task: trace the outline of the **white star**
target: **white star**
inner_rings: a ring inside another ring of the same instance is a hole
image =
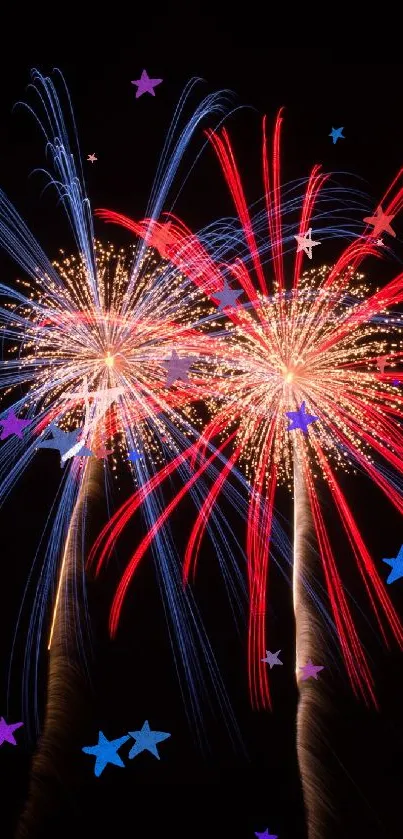
[[[64,394],[62,398],[73,401],[84,400],[86,407],[86,413],[88,416],[89,399],[97,399],[97,405],[93,425],[94,427],[100,420],[114,401],[126,391],[123,387],[108,388],[92,391],[88,391],[88,379],[84,376],[84,388],[81,392],[69,393]],[[87,426],[86,430],[88,434],[89,427]]]
[[[301,251],[305,252],[309,259],[312,259],[312,247],[322,244],[319,242],[313,241],[311,236],[312,232],[312,228],[309,228],[305,235],[297,235],[293,237],[297,240],[298,247],[297,248],[297,253]]]

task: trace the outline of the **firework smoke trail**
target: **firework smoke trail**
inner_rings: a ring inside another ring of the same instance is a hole
[[[322,839],[327,815],[331,813],[331,799],[327,786],[327,774],[324,770],[325,761],[323,756],[324,746],[323,728],[326,721],[326,714],[324,709],[328,708],[326,681],[301,680],[300,668],[310,659],[315,662],[322,662],[325,658],[326,647],[323,624],[308,595],[302,572],[309,579],[313,558],[312,541],[314,536],[311,512],[302,471],[298,464],[297,453],[294,449],[294,518],[293,595],[296,631],[296,676],[299,692],[299,698],[297,714],[297,753],[307,817],[308,833],[309,839]]]
[[[88,704],[89,696],[88,681],[82,666],[79,641],[84,616],[81,611],[84,600],[85,576],[86,532],[88,528],[88,521],[94,514],[97,501],[102,498],[102,466],[94,457],[85,462],[79,491],[64,549],[59,601],[55,621],[49,660],[46,710],[43,728],[32,763],[28,798],[17,829],[16,839],[32,839],[43,835],[44,828],[50,825],[64,794],[68,791],[77,774],[77,759],[90,716]]]

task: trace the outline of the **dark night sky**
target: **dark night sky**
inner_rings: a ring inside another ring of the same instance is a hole
[[[83,158],[95,151],[99,162],[84,165],[92,207],[107,207],[140,218],[144,212],[166,130],[183,87],[192,75],[206,79],[202,92],[229,87],[249,109],[238,113],[229,123],[251,202],[260,198],[260,115],[266,112],[271,123],[279,106],[284,105],[283,181],[306,175],[316,161],[327,170],[351,172],[363,178],[362,187],[376,202],[403,161],[403,119],[399,102],[402,64],[350,63],[358,55],[329,50],[267,49],[263,34],[252,42],[246,31],[230,32],[224,22],[196,15],[185,37],[171,16],[135,25],[128,47],[106,37],[85,41],[82,47],[57,39],[33,39],[29,50],[0,60],[2,83],[0,90],[0,183],[52,259],[71,245],[66,222],[51,193],[41,197],[41,180],[30,172],[44,163],[42,138],[28,114],[11,108],[24,94],[31,66],[48,73],[55,65],[62,70],[72,98]],[[248,838],[267,827],[281,839],[296,839],[305,835],[295,750],[296,692],[293,679],[293,614],[288,585],[273,580],[270,649],[283,649],[284,668],[271,680],[274,714],[252,714],[248,706],[244,639],[236,635],[210,542],[204,541],[196,594],[221,666],[248,751],[248,759],[233,753],[212,720],[210,732],[211,757],[203,758],[192,740],[180,695],[152,563],[145,560],[129,596],[118,638],[112,645],[106,635],[107,614],[117,570],[115,565],[100,583],[90,585],[90,600],[96,631],[91,718],[84,743],[94,742],[99,727],[112,739],[150,719],[151,727],[173,732],[170,740],[160,748],[161,761],[132,762],[125,771],[109,767],[99,781],[88,770],[66,794],[53,835],[95,836],[97,826],[116,819],[111,836],[172,835]],[[399,835],[399,791],[403,781],[403,731],[401,723],[401,660],[393,643],[388,653],[366,628],[363,638],[372,657],[381,713],[368,712],[351,698],[344,674],[335,674],[332,690],[333,748],[343,765],[335,792],[341,829],[326,836],[393,839]],[[0,714],[6,715],[6,676],[13,629],[32,558],[59,475],[57,458],[38,488],[38,474],[33,470],[0,513],[3,548],[3,586],[10,586],[0,609],[1,642]],[[344,485],[373,557],[393,556],[402,541],[398,518],[365,480],[350,478]],[[207,151],[181,197],[177,211],[194,230],[232,210],[213,152]],[[26,788],[31,747],[20,735],[18,748],[3,746],[0,756],[0,789],[11,779],[12,793],[4,807],[11,826]],[[144,66],[151,76],[165,79],[154,99],[146,95],[136,101],[131,79],[138,78]],[[121,545],[117,568],[122,568],[141,525],[137,520]],[[10,720],[20,719],[18,673],[11,688]],[[1,281],[10,282],[21,273],[3,256],[0,261]],[[96,222],[97,236],[128,241],[125,234]],[[180,536],[193,508],[183,508],[172,524]],[[344,125],[346,139],[333,146],[328,135],[332,126]],[[355,592],[355,583],[339,542],[344,578]],[[402,614],[402,587],[397,583],[389,593]],[[155,785],[144,803],[139,784]],[[10,521],[18,515],[22,525],[12,531]],[[285,499],[282,510],[286,517],[291,508]],[[337,524],[332,525],[337,546]],[[403,257],[399,241],[395,251]]]

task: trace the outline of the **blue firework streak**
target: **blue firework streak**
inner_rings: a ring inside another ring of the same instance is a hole
[[[0,285],[1,296],[8,300],[0,307],[0,319],[5,357],[1,364],[1,384],[7,406],[2,413],[3,418],[10,408],[19,416],[32,419],[31,429],[20,439],[12,435],[2,444],[0,458],[0,504],[4,503],[34,458],[53,458],[48,452],[37,452],[38,444],[46,437],[50,422],[67,432],[82,425],[84,443],[91,449],[107,437],[117,446],[112,471],[116,470],[120,454],[134,449],[145,452],[145,457],[131,466],[133,480],[138,486],[154,475],[168,448],[160,444],[163,434],[175,453],[199,435],[185,410],[190,396],[201,398],[197,383],[187,390],[177,386],[178,404],[164,385],[164,362],[176,347],[201,359],[213,352],[211,341],[199,327],[201,296],[180,279],[177,269],[161,264],[155,253],[141,244],[128,255],[111,247],[103,248],[95,242],[92,211],[85,189],[76,128],[67,89],[59,70],[55,74],[64,91],[69,117],[67,123],[54,81],[33,70],[31,89],[40,104],[36,108],[26,105],[43,133],[54,173],[42,170],[66,213],[75,239],[78,254],[58,263],[51,262],[4,193],[0,192],[0,244],[31,279],[15,288]],[[88,457],[84,463],[78,454],[65,462],[56,497],[52,505],[29,578],[21,610],[29,603],[30,617],[24,661],[23,690],[24,719],[39,725],[37,694],[40,655],[70,523],[85,480]],[[204,659],[223,714],[227,719],[233,740],[240,737],[205,630],[190,595],[182,590],[174,544],[168,527],[162,531],[155,559],[176,658],[183,664],[184,690],[190,698],[190,717],[200,706],[201,674],[200,654]],[[148,208],[149,216],[156,219],[165,203],[184,154],[200,122],[207,116],[216,121],[228,110],[228,96],[219,93],[207,96],[181,127],[196,83],[194,79],[184,90],[167,137]],[[84,579],[77,579],[74,589],[76,602],[71,603],[76,639],[85,662],[84,644],[88,626]],[[161,491],[143,509],[148,526],[164,506]],[[109,510],[111,505],[111,473],[105,468],[105,495]],[[108,393],[119,386],[123,391],[110,406]],[[34,605],[30,607],[30,585],[35,587]],[[85,528],[86,502],[80,515]],[[81,567],[77,556],[72,558],[73,566]]]

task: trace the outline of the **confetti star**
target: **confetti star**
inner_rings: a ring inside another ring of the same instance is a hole
[[[140,459],[141,459],[141,454],[138,452],[134,450],[128,453],[128,459],[132,462],[134,463]]]
[[[95,153],[88,155],[87,160],[88,161],[92,163],[96,162],[98,159],[95,154]]]
[[[239,296],[243,293],[242,290],[231,289],[226,280],[224,286],[224,287],[221,291],[212,293],[214,297],[219,299],[219,308],[222,312],[226,307],[235,307],[236,301]]]
[[[61,456],[61,467],[63,467],[64,463],[76,455],[80,452],[80,456],[91,456],[92,454],[85,446],[83,442],[77,440],[83,429],[78,428],[70,432],[66,432],[62,430],[52,422],[46,430],[51,432],[52,436],[52,440],[43,440],[38,443],[37,448],[58,449]]]
[[[386,354],[385,356],[381,356],[377,358],[378,366],[378,368],[382,374],[384,373],[385,365],[388,359],[388,357]]]
[[[142,95],[147,92],[154,96],[155,96],[154,86],[155,87],[160,84],[164,80],[160,79],[151,79],[147,73],[144,69],[142,73],[140,79],[132,81],[131,83],[137,86],[136,99]]]
[[[13,735],[13,732],[23,726],[25,724],[23,722],[19,722],[14,724],[7,724],[2,716],[0,719],[0,745],[2,745],[5,741],[13,745],[18,745]]]
[[[129,753],[129,759],[132,759],[144,750],[148,750],[152,754],[158,759],[160,759],[156,746],[156,744],[165,740],[172,735],[168,733],[156,731],[151,731],[149,725],[148,721],[145,721],[141,730],[137,731],[129,732],[129,734],[136,742]]]
[[[342,133],[345,127],[341,127],[337,129],[333,128],[328,136],[332,137],[333,141],[333,145],[334,143],[335,145],[339,138],[345,139],[344,135]]]
[[[161,255],[165,259],[169,258],[173,253],[173,244],[171,228],[172,228],[172,222],[169,221],[158,230],[154,232],[153,240]]]
[[[377,238],[375,244],[378,246],[384,246],[384,244],[383,239],[379,238]]]
[[[325,666],[314,666],[310,658],[305,666],[299,668],[302,672],[301,678],[303,682],[304,681],[312,677],[317,681],[318,675],[317,675]]]
[[[305,252],[309,259],[312,259],[312,247],[316,246],[321,244],[321,242],[313,241],[311,236],[312,232],[312,228],[309,228],[306,234],[302,235],[295,235],[294,237],[297,241],[297,253],[301,251]]]
[[[263,833],[255,832],[255,836],[259,839],[278,839],[278,836],[276,835],[269,834],[268,829],[266,829]]]
[[[25,427],[31,423],[31,420],[25,420],[17,418],[13,410],[9,410],[7,417],[8,418],[0,419],[0,423],[3,427],[0,437],[1,441],[12,435],[15,435],[22,439],[22,432]]]
[[[102,445],[99,448],[94,451],[94,456],[98,459],[104,459],[113,453],[113,449],[109,450]]]
[[[275,653],[270,653],[272,652],[266,650],[266,657],[260,660],[263,662],[265,662],[269,664],[271,670],[273,666],[278,665],[283,665],[283,661],[282,663],[278,658],[278,656],[281,651],[282,650],[279,650]]]
[[[388,585],[403,577],[403,545],[402,545],[396,558],[390,559],[383,559],[382,561],[390,566],[392,569],[386,581]]]
[[[383,232],[387,232],[394,237],[396,237],[395,231],[391,228],[390,223],[393,219],[395,215],[387,215],[383,213],[381,206],[379,206],[376,211],[375,216],[366,217],[362,220],[366,223],[374,226],[374,228],[371,235],[375,238],[377,237]]]
[[[393,379],[392,382],[393,385],[397,387],[398,386],[400,385],[400,380],[396,379]]]
[[[124,767],[124,763],[117,753],[118,749],[126,742],[130,739],[128,735],[109,741],[104,735],[102,731],[99,731],[99,735],[98,744],[94,746],[88,746],[81,748],[84,753],[95,756],[96,760],[95,759],[94,773],[96,777],[99,777],[108,763],[110,763],[120,767]]]
[[[304,411],[306,411],[305,405],[307,404],[303,401],[300,408],[296,411],[290,411],[285,413],[289,418],[292,421],[287,430],[289,431],[294,430],[300,428],[306,435],[308,425],[318,420],[318,416],[310,415]]]
[[[166,387],[170,387],[177,379],[186,382],[188,381],[188,372],[194,360],[193,358],[188,356],[180,358],[175,350],[172,351],[171,358],[162,364],[167,367]]]
[[[93,424],[97,425],[101,418],[102,418],[113,402],[117,401],[118,397],[125,392],[125,388],[121,387],[102,389],[91,391],[88,390],[88,378],[84,376],[83,391],[71,393],[69,392],[63,395],[63,399],[74,401],[84,401],[87,407],[90,399],[96,399],[97,401],[96,411]]]

